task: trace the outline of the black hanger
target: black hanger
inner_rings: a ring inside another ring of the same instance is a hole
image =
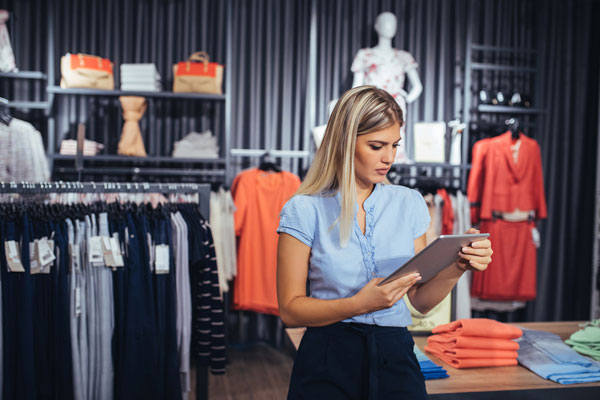
[[[13,118],[9,108],[9,102],[7,99],[0,97],[0,123],[1,123],[8,126]]]
[[[505,121],[506,125],[511,132],[513,140],[514,139],[518,139],[521,131],[520,128],[520,122],[518,118],[514,117],[513,117]]]
[[[261,157],[261,162],[259,165],[258,169],[265,171],[281,172],[281,168],[277,165],[269,154],[268,151],[266,154]]]

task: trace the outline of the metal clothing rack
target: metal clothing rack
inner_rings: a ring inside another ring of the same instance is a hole
[[[26,182],[0,182],[0,194],[42,194],[65,193],[160,193],[164,194],[179,193],[194,193],[199,195],[199,205],[201,213],[207,219],[210,214],[210,198],[211,184],[181,183],[131,183],[109,182],[96,183],[94,182],[42,182],[38,183]],[[197,400],[204,400],[208,399],[208,367],[204,366],[196,365],[196,396]]]
[[[291,157],[301,158],[310,157],[310,151],[292,150],[286,150],[264,149],[247,149],[235,148],[230,150],[230,154],[235,156],[256,157],[270,156],[273,157]]]

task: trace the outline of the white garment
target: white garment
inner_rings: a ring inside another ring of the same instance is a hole
[[[10,39],[6,23],[9,17],[9,14],[7,10],[0,10],[0,72],[15,72],[17,71],[15,59],[13,50],[10,41]]]
[[[172,155],[175,158],[218,158],[219,148],[216,139],[210,130],[200,133],[192,132],[180,140],[174,143],[174,149]]]
[[[0,181],[11,182],[9,181],[41,182],[48,181],[50,176],[49,169],[41,135],[30,123],[14,118],[10,122],[8,126],[0,123]]]
[[[450,197],[452,203],[454,216],[453,227],[453,234],[464,234],[470,227],[469,203],[465,195],[458,191],[456,196],[451,194]],[[470,293],[471,271],[468,271],[463,274],[457,283],[456,288],[456,319],[471,318],[471,302]]]
[[[407,93],[404,89],[405,77],[407,72],[418,67],[417,63],[410,53],[402,50],[393,49],[389,52],[383,53],[371,48],[367,48],[358,50],[351,67],[352,72],[362,72],[364,75],[364,85],[371,85],[384,90],[392,95],[402,110],[404,120],[407,120],[406,116],[407,106],[405,98]],[[402,139],[399,144],[395,162],[400,163],[404,163],[409,161],[406,155],[405,144],[406,143],[405,124],[401,129],[401,135]]]
[[[219,281],[219,286],[221,295],[229,291],[228,281],[232,280],[236,276],[237,272],[236,239],[235,235],[234,218],[235,206],[230,192],[220,188],[218,192],[211,192],[210,203],[210,217],[209,217],[215,249]]]

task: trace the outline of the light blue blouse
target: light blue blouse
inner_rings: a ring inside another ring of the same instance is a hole
[[[365,235],[360,229],[355,216],[353,230],[347,248],[340,248],[339,223],[331,227],[340,214],[340,192],[334,196],[298,195],[291,198],[282,209],[278,231],[291,235],[311,248],[308,276],[311,297],[322,299],[334,299],[350,297],[355,294],[374,277],[385,277],[414,255],[414,240],[425,233],[430,223],[430,218],[425,201],[419,192],[402,186],[377,184],[364,204],[366,215]],[[357,316],[344,321],[386,326],[404,327],[412,324],[410,313],[403,299],[390,308]]]

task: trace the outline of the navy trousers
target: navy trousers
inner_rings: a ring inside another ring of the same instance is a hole
[[[288,396],[289,400],[304,399],[327,399],[331,400],[344,399],[368,400],[391,399],[427,399],[424,378],[413,350],[414,342],[407,328],[385,327],[355,323],[344,323],[340,322],[326,327],[308,328],[300,344],[293,367]]]

